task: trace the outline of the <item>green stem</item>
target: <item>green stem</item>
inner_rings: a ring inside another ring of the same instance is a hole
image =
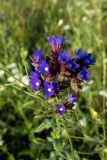
[[[69,132],[65,124],[65,122],[63,118],[62,116],[64,127],[67,133],[70,145],[71,152],[72,160],[75,160],[74,154],[74,150],[71,138],[69,134]]]

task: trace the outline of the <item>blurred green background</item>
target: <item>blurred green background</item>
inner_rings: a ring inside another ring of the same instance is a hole
[[[107,105],[106,101],[107,97],[107,79],[106,75],[107,69],[106,70],[107,62],[107,0],[89,0],[91,1],[83,0],[0,0],[0,160],[77,160],[107,160],[107,141],[106,137],[107,133]],[[95,66],[91,68],[92,75],[90,83],[85,85],[82,89],[76,110],[72,113],[67,113],[62,117],[58,117],[52,110],[53,106],[47,103],[41,95],[35,95],[29,88],[27,73],[32,69],[30,56],[31,56],[33,52],[40,48],[44,50],[45,54],[49,54],[50,49],[46,41],[47,36],[51,37],[54,33],[58,36],[62,35],[66,38],[65,50],[69,50],[71,53],[80,47],[85,51],[89,51],[96,60]]]

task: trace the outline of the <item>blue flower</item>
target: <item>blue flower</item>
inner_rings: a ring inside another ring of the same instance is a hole
[[[41,81],[39,78],[39,77],[38,73],[34,72],[31,72],[30,77],[30,81],[29,82],[33,91],[36,90],[36,91],[40,89]]]
[[[85,54],[83,53],[81,48],[76,51],[75,52],[75,53],[77,57],[77,58],[84,59]]]
[[[68,102],[72,103],[76,101],[77,101],[77,97],[72,94],[70,94],[68,100]]]
[[[38,51],[33,54],[34,62],[40,62],[42,58],[42,53],[43,53],[42,49],[39,49]]]
[[[93,64],[97,61],[96,60],[91,58],[91,54],[89,54],[87,53],[84,58],[84,61],[85,65],[95,65]]]
[[[43,75],[47,75],[49,72],[49,68],[50,70],[49,64],[44,60],[42,60],[41,63],[41,65],[37,67],[37,72],[38,72]]]
[[[63,44],[65,39],[64,38],[62,35],[59,39],[56,35],[53,35],[52,38],[47,37],[47,41],[49,42],[51,46],[62,45]]]
[[[55,92],[56,90],[57,92],[60,88],[58,84],[58,81],[56,80],[52,83],[54,87]]]
[[[70,94],[67,101],[64,105],[66,109],[68,109],[72,110],[75,104],[73,103],[77,101],[77,97],[72,94]]]
[[[74,53],[77,55],[77,58],[84,60],[84,64],[87,66],[91,65],[95,65],[93,64],[97,61],[94,59],[92,59],[91,54],[87,52],[84,52],[83,54],[81,47],[80,50],[79,48],[77,52]]]
[[[56,107],[56,111],[59,115],[63,115],[64,114],[66,110],[65,106],[57,105]]]
[[[42,91],[45,95],[47,99],[48,98],[54,95],[54,88],[53,84],[46,82],[44,82],[44,89],[43,87]]]
[[[77,58],[72,58],[74,59],[70,59],[68,63],[68,65],[71,71],[75,72],[76,70],[80,65],[76,63]]]
[[[89,78],[88,77],[92,74],[90,72],[86,72],[86,67],[83,67],[79,74],[79,78],[82,80],[84,80],[88,82],[89,80]]]
[[[64,53],[60,52],[58,54],[58,60],[62,63],[66,63],[70,60],[69,56],[69,52]]]

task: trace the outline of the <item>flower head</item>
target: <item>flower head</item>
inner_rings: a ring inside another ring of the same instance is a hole
[[[42,58],[42,53],[43,53],[42,49],[39,49],[38,51],[33,54],[34,62],[37,63],[35,62],[40,62]]]
[[[44,82],[44,89],[43,87],[42,91],[45,95],[47,99],[48,98],[54,95],[55,91],[54,93],[54,88],[53,84],[46,82]]]
[[[63,49],[63,45],[65,40],[63,36],[59,37],[58,38],[55,34],[51,37],[52,38],[48,37],[47,38],[48,43],[51,45],[51,55],[42,56],[42,52],[43,53],[42,49],[40,49],[36,52],[33,55],[32,60],[32,64],[35,68],[36,72],[31,72],[29,81],[32,89],[34,91],[41,89],[42,93],[44,94],[46,98],[54,98],[54,101],[58,99],[62,96],[62,101],[64,100],[63,98],[66,97],[66,94],[69,93],[69,96],[67,100],[63,102],[62,106],[58,104],[56,107],[56,111],[59,115],[63,115],[66,111],[67,110],[73,111],[75,105],[74,101],[75,103],[77,101],[77,97],[75,95],[71,94],[70,93],[71,90],[77,92],[82,88],[82,85],[84,81],[88,82],[89,81],[89,77],[91,73],[87,71],[88,68],[95,63],[95,59],[92,58],[91,54],[87,52],[83,52],[82,49],[78,49],[75,53],[75,57],[71,59],[69,52],[64,53]]]
[[[29,82],[33,91],[35,90],[39,90],[40,89],[41,81],[39,78],[39,77],[38,73],[34,72],[31,72],[30,77],[30,81]]]
[[[88,82],[89,80],[89,78],[88,77],[92,74],[90,72],[86,72],[86,67],[83,67],[79,74],[79,78],[82,80],[84,80]]]
[[[66,110],[65,106],[61,105],[63,106],[60,105],[57,105],[56,107],[56,111],[59,115],[63,115],[64,114]]]
[[[43,75],[47,75],[49,72],[49,68],[50,70],[49,64],[44,60],[42,60],[41,65],[37,67],[37,71],[41,74]]]

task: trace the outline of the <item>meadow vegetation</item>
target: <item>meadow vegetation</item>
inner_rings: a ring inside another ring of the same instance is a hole
[[[107,160],[107,101],[107,75],[106,77],[107,69],[107,0],[101,0],[43,0],[0,0],[0,160]],[[80,93],[78,104],[74,112],[65,113],[62,117],[57,115],[53,110],[54,106],[52,102],[48,103],[43,96],[39,92],[35,93],[31,91],[28,81],[28,75],[32,68],[31,61],[31,55],[38,49],[43,48],[45,55],[49,55],[50,48],[46,40],[47,35],[50,37],[55,34],[58,36],[64,35],[65,39],[65,50],[70,51],[72,57],[74,51],[80,48],[91,53],[96,60],[96,64],[89,70],[92,72],[91,80],[89,84],[84,84],[83,88]]]

